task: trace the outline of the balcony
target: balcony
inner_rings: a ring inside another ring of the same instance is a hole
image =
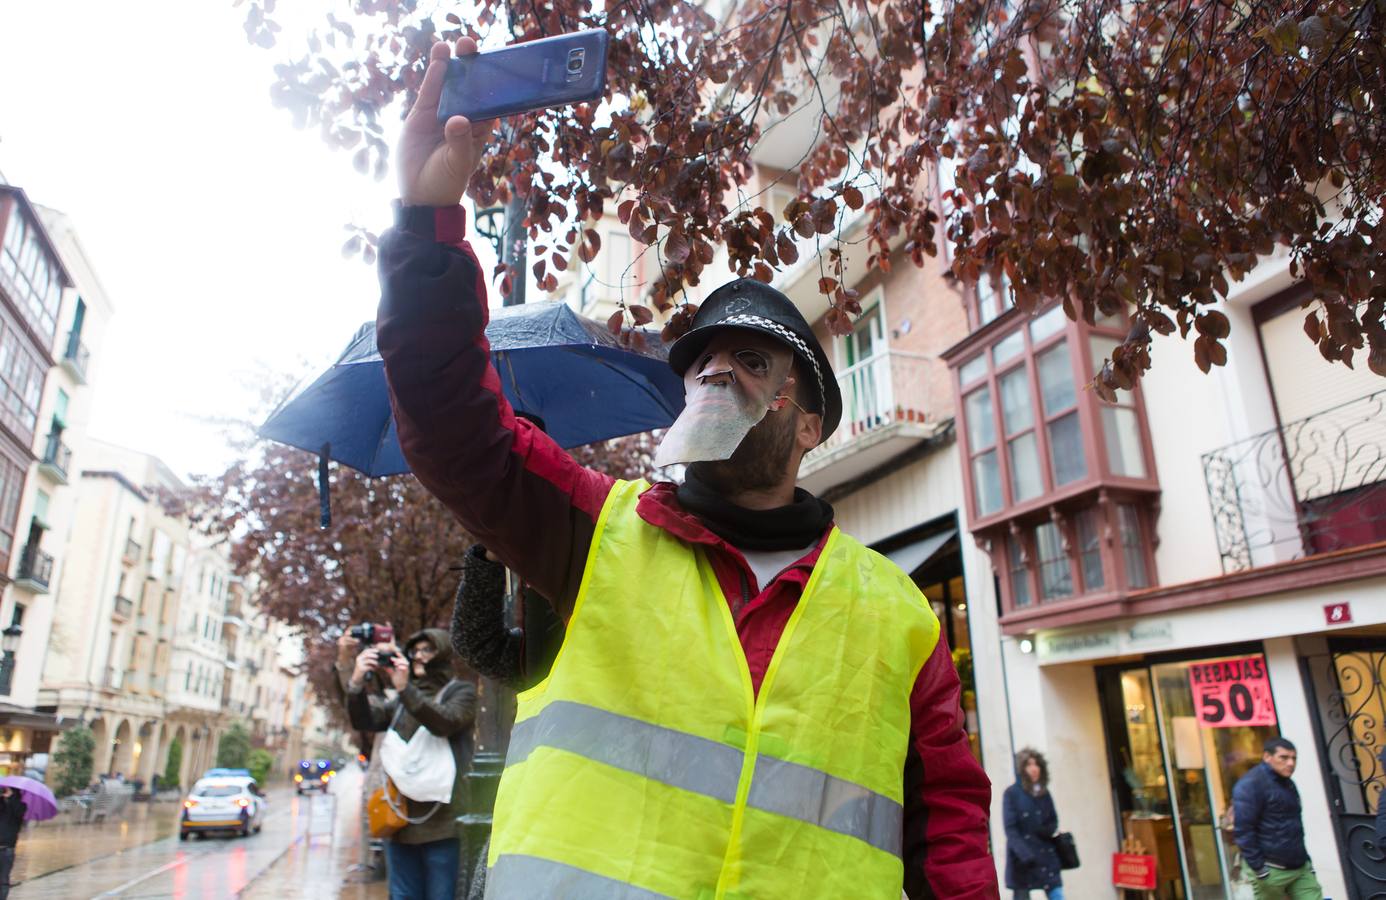
[[[133,601],[129,598],[117,595],[115,599],[113,610],[113,617],[122,621],[129,621],[133,613],[134,606]]]
[[[87,374],[90,358],[90,353],[88,349],[80,340],[80,332],[69,332],[66,348],[60,362],[74,380],[80,384],[86,384]]]
[[[62,442],[59,434],[55,433],[48,435],[43,455],[39,463],[39,470],[58,484],[63,485],[68,484],[68,475],[71,464],[72,450]]]
[[[36,544],[26,544],[21,554],[14,584],[19,588],[38,594],[48,594],[54,561],[52,556],[44,552]]]
[[[1382,390],[1203,455],[1202,464],[1224,573],[1240,572],[1263,566],[1386,541],[1386,390]]]
[[[131,538],[128,538],[126,543],[122,559],[126,564],[133,565],[139,561],[142,548],[140,544]]]
[[[938,434],[944,428],[936,413],[947,384],[944,363],[922,355],[890,350],[864,360],[844,371],[837,377],[843,400],[843,418],[834,434],[806,457],[800,471],[799,485],[816,494],[860,477]]]

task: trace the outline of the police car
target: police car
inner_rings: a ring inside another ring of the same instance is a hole
[[[320,790],[326,793],[329,783],[336,774],[336,769],[331,760],[324,758],[313,760],[301,760],[293,777],[298,794],[302,794],[311,790]]]
[[[244,837],[261,830],[266,799],[255,780],[248,775],[214,774],[210,772],[196,783],[185,800],[180,825],[180,840],[187,840],[190,834],[201,836],[209,832],[233,832]]]

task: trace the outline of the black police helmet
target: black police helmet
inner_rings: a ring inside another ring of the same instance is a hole
[[[669,352],[669,363],[677,374],[684,375],[713,337],[722,332],[734,329],[748,329],[758,331],[777,339],[791,349],[799,361],[801,374],[808,383],[807,395],[813,398],[811,409],[824,415],[821,440],[826,440],[838,426],[842,410],[841,394],[830,361],[808,323],[790,299],[770,285],[744,277],[716,289],[700,307],[694,318],[691,329],[674,343]]]

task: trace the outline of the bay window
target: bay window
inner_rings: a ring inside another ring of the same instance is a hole
[[[959,431],[966,461],[964,477],[974,535],[990,550],[1002,584],[1004,617],[1019,615],[1027,621],[1049,615],[1047,607],[1086,608],[1156,584],[1151,546],[1158,489],[1139,387],[1108,404],[1087,388],[1123,337],[1126,325],[1118,318],[1100,320],[1094,325],[1069,320],[1060,305],[1054,304],[1031,317],[1011,308],[943,355],[955,372],[962,419]]]

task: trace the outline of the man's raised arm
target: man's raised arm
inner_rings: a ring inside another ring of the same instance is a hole
[[[566,620],[577,590],[597,515],[613,481],[581,466],[528,421],[517,420],[501,391],[484,333],[488,317],[484,273],[467,243],[461,197],[495,125],[453,117],[443,126],[435,116],[450,52],[447,44],[436,44],[396,155],[402,196],[394,227],[383,235],[380,247],[381,300],[377,321],[377,344],[384,360],[401,447],[418,480],[456,514],[468,531],[550,600]],[[475,43],[466,38],[458,42],[458,54],[475,52]]]

